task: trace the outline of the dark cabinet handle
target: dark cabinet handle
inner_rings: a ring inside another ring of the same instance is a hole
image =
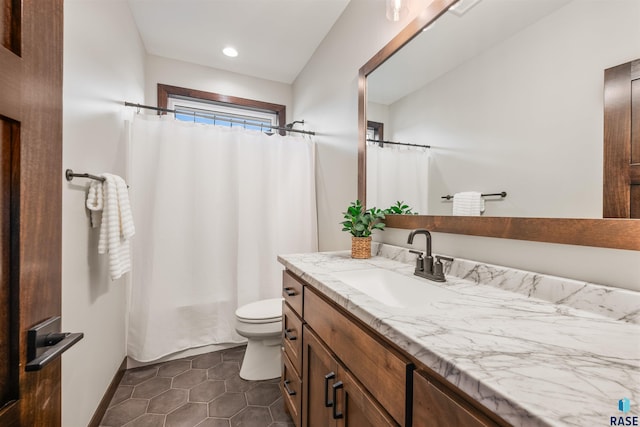
[[[284,287],[284,291],[287,296],[295,296],[296,294],[295,290],[294,289],[290,287],[286,287],[285,289]]]
[[[332,385],[333,391],[333,399],[334,403],[333,408],[333,419],[339,419],[343,418],[343,413],[341,412],[337,412],[337,390],[343,388],[343,384],[342,380],[337,382]]]
[[[296,391],[289,388],[290,380],[285,380],[283,383],[287,393],[288,393],[288,395],[292,396],[296,394]]]
[[[333,399],[330,401],[328,397],[329,392],[328,389],[328,384],[331,379],[335,378],[335,372],[331,372],[326,375],[325,376],[325,388],[324,392],[325,400],[325,407],[332,407],[334,403]]]
[[[285,329],[284,332],[285,337],[289,340],[292,341],[296,340],[298,338],[290,332],[294,331],[291,329]]]

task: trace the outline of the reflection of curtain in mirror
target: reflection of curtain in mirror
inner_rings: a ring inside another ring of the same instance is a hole
[[[413,212],[428,214],[428,201],[429,149],[425,148],[397,146],[387,145],[381,148],[377,145],[367,145],[367,206],[374,206],[384,209],[394,204],[398,201],[403,201],[413,208]]]

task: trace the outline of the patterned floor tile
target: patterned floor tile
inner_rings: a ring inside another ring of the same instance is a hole
[[[285,409],[278,385],[279,379],[263,381],[245,381],[238,376],[246,347],[242,346],[234,348],[128,370],[125,374],[100,425],[102,427],[271,427],[292,427],[293,423]]]

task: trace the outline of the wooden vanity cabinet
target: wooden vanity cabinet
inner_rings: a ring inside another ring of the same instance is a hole
[[[374,331],[288,271],[283,273],[283,366],[281,384],[285,405],[297,427],[398,427],[483,427],[509,425],[485,409],[451,385],[444,386],[419,363],[416,371],[410,357],[387,342]]]
[[[394,427],[398,425],[343,365],[336,359],[332,353],[312,331],[306,324],[303,329],[304,344],[303,393],[305,397],[302,407],[302,427],[340,427],[344,426],[355,427]]]

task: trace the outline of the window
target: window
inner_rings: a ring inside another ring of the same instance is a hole
[[[255,130],[270,130],[272,125],[278,127],[278,118],[276,112],[249,109],[245,107],[241,107],[208,101],[190,99],[179,97],[169,97],[168,102],[168,109],[176,110],[175,118],[179,120],[190,121],[231,127],[238,126],[248,129]]]
[[[379,141],[384,139],[383,132],[384,124],[380,122],[371,121],[367,121],[367,137],[366,135],[367,140],[372,140]]]
[[[284,105],[268,103],[249,99],[234,97],[191,89],[158,84],[158,107],[167,109],[176,110],[176,119],[200,122],[232,127],[237,126],[255,130],[269,130],[271,126],[285,126],[286,120],[286,109]]]

